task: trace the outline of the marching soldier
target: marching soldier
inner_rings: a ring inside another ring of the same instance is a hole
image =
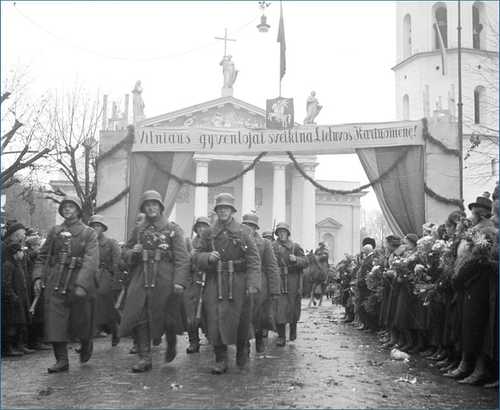
[[[254,214],[245,214],[242,219],[242,223],[251,229],[258,249],[261,261],[261,280],[262,284],[260,293],[254,299],[253,322],[255,333],[256,349],[257,353],[261,353],[265,350],[264,339],[267,335],[268,330],[275,330],[274,318],[274,310],[277,299],[280,293],[280,273],[274,253],[271,242],[267,239],[262,238],[257,231],[260,228],[258,224],[259,220],[258,216]]]
[[[93,312],[96,289],[95,276],[99,261],[99,252],[97,236],[95,231],[81,222],[81,206],[78,199],[67,195],[61,202],[58,209],[59,213],[64,219],[63,224],[55,226],[49,233],[47,239],[41,248],[35,263],[33,274],[35,294],[37,298],[44,289],[44,331],[46,341],[52,343],[56,363],[47,369],[49,373],[68,371],[69,367],[67,343],[74,339],[79,339],[81,343],[79,354],[81,363],[85,363],[90,359],[93,348]]]
[[[199,352],[200,344],[199,331],[198,329],[202,322],[201,313],[201,304],[203,297],[204,288],[206,280],[206,274],[198,268],[193,258],[191,268],[191,282],[184,293],[184,304],[189,340],[189,345],[185,352],[189,354]],[[202,233],[210,227],[210,223],[207,217],[198,217],[193,226],[193,231],[196,235],[189,244],[188,249],[191,253],[200,246]]]
[[[204,298],[204,309],[206,314],[209,339],[214,348],[216,362],[212,370],[212,374],[221,374],[227,371],[227,345],[236,344],[237,349],[236,358],[236,363],[241,369],[246,365],[249,353],[247,344],[248,342],[251,318],[252,298],[260,289],[260,260],[258,251],[249,228],[236,222],[232,216],[236,212],[233,195],[222,193],[216,197],[214,210],[217,215],[217,220],[201,237],[200,246],[194,249],[194,261],[201,270],[207,272],[207,280]]]
[[[291,234],[288,223],[280,222],[275,229],[275,233],[278,239],[273,244],[273,248],[279,265],[281,277],[281,294],[278,299],[278,305],[277,309],[276,320],[278,335],[277,346],[284,346],[286,343],[286,324],[290,323],[290,331],[289,335],[290,341],[294,341],[297,336],[297,323],[300,318],[301,308],[302,286],[302,279],[303,269],[308,266],[308,262],[303,250],[299,244],[292,242],[289,238]]]
[[[153,190],[145,191],[139,209],[146,215],[145,222],[134,229],[126,246],[125,255],[128,263],[131,278],[120,327],[121,336],[133,335],[138,348],[139,360],[132,368],[132,372],[144,372],[152,369],[151,340],[160,339],[165,332],[167,345],[164,362],[170,362],[176,357],[176,335],[179,331],[180,313],[180,301],[179,296],[187,285],[190,263],[182,231],[176,224],[169,222],[163,214],[164,206],[159,193]]]
[[[112,338],[111,345],[115,346],[119,343],[118,328],[120,317],[118,312],[115,308],[115,303],[116,283],[118,283],[120,274],[119,270],[120,258],[121,258],[119,244],[113,239],[109,238],[103,233],[109,230],[101,215],[93,215],[89,221],[89,226],[95,230],[98,236],[99,248],[99,268],[96,279],[98,287],[97,292],[95,309],[96,327],[98,331],[102,328],[106,328],[111,332]]]

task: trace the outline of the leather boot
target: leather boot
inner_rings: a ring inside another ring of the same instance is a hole
[[[216,364],[212,367],[211,372],[213,374],[222,374],[226,372],[228,367],[227,346],[226,345],[222,345],[218,346],[215,346],[214,348]]]
[[[120,341],[120,339],[118,331],[118,324],[116,323],[112,325],[112,330],[111,334],[112,334],[111,342],[111,346],[114,347],[118,345]]]
[[[263,335],[261,331],[257,331],[255,337],[255,344],[256,352],[259,353],[263,353],[265,350],[265,346],[264,339]]]
[[[189,345],[186,350],[186,353],[190,354],[199,352],[200,346],[198,328],[195,329],[197,330],[193,330],[193,329],[188,331]]]
[[[82,340],[79,355],[80,363],[84,363],[88,362],[92,355],[93,351],[93,341],[91,340]]]
[[[477,360],[473,371],[470,375],[463,379],[458,381],[458,383],[463,384],[475,385],[479,385],[483,383],[487,380],[487,374],[485,362],[484,357],[481,355]]]
[[[277,326],[278,338],[275,346],[282,347],[286,345],[286,333],[285,324],[278,324]]]
[[[140,373],[152,370],[151,344],[149,337],[147,326],[141,325],[136,330],[136,335],[135,340],[137,344],[138,353],[139,359],[137,363],[132,367],[132,372],[136,373]]]
[[[472,371],[470,364],[465,358],[462,358],[462,359],[459,365],[456,369],[448,371],[448,372],[444,374],[444,376],[449,378],[456,379],[462,379],[468,376]]]
[[[295,341],[297,338],[297,323],[290,323],[290,327],[289,334],[290,341]]]
[[[176,355],[176,348],[177,338],[176,334],[174,330],[167,330],[166,335],[166,340],[167,348],[165,353],[165,357],[164,359],[166,363],[170,363],[171,362],[175,359]]]
[[[249,342],[247,341],[245,342],[240,342],[237,344],[236,359],[236,365],[241,369],[245,368],[246,364],[248,363],[249,355]]]
[[[64,372],[69,370],[69,362],[68,357],[67,342],[52,342],[53,347],[54,355],[56,359],[56,363],[52,366],[47,369],[48,373],[55,373]]]

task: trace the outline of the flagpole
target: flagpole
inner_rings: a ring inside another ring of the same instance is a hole
[[[462,90],[462,85],[461,46],[461,2],[462,1],[458,0],[457,4],[458,8],[457,40],[458,69],[458,122],[459,156],[459,186],[460,200],[463,201],[463,133],[463,113]]]
[[[282,82],[281,63],[281,51],[280,54],[280,62],[279,81],[279,96],[281,99],[282,93]],[[282,0],[280,0],[280,24],[281,22],[283,13],[282,4]]]

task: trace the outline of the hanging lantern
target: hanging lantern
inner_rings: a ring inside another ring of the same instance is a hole
[[[269,31],[270,26],[271,25],[267,24],[267,17],[263,14],[261,17],[260,25],[259,23],[257,26],[259,32],[265,33]]]

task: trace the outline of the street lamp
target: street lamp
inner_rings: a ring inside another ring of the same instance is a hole
[[[265,14],[265,9],[270,6],[270,2],[260,1],[259,2],[259,7],[262,11],[261,19],[259,24],[256,26],[261,33],[267,33],[270,27],[270,26],[267,22],[267,18]]]

